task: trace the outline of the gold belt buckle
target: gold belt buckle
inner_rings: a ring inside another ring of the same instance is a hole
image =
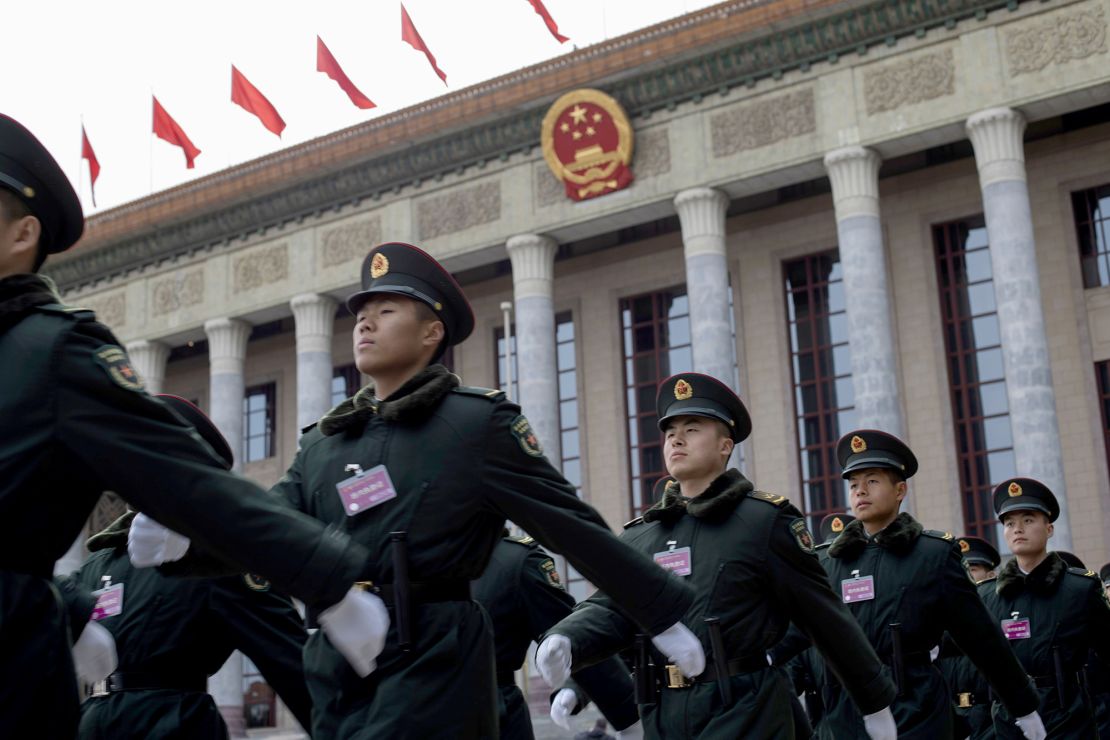
[[[353,587],[360,590],[365,592],[376,593],[377,589],[374,585],[372,581],[358,581],[353,583]]]
[[[89,692],[89,697],[100,697],[109,695],[108,684],[107,679],[103,679],[93,683],[90,687]]]
[[[960,692],[958,695],[958,702],[957,706],[960,708],[970,708],[972,705],[972,694],[969,692]]]
[[[667,687],[672,689],[687,688],[693,685],[693,682],[688,679],[681,671],[677,665],[671,664],[666,665],[667,677]]]

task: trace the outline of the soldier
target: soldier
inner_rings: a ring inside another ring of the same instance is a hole
[[[743,403],[729,388],[710,376],[686,372],[663,381],[657,395],[659,426],[665,435],[664,460],[672,480],[661,501],[626,526],[622,539],[666,568],[688,579],[698,595],[682,619],[708,647],[712,659],[705,673],[690,682],[668,665],[663,673],[660,694],[641,698],[645,738],[777,738],[794,736],[790,685],[781,670],[770,666],[767,652],[782,637],[791,621],[807,633],[860,705],[872,737],[894,738],[894,724],[888,707],[895,690],[857,625],[831,590],[815,555],[814,543],[799,512],[782,496],[758,491],[737,469],[725,470],[730,453],[751,432],[751,422]],[[537,665],[548,681],[560,682],[567,668],[563,656],[572,656],[577,667],[631,646],[638,630],[604,591],[597,592],[549,632],[537,651]],[[650,665],[639,659],[636,680],[646,693],[655,694]],[[658,666],[669,662],[656,656]]]
[[[1095,716],[1100,738],[1110,739],[1110,667],[1096,665],[1089,665],[1089,680],[1091,688],[1092,698],[1095,704]],[[1099,572],[1099,576],[1106,594],[1110,599],[1110,562],[1102,566]]]
[[[294,508],[346,530],[370,551],[367,592],[391,609],[387,644],[368,677],[357,675],[323,634],[311,634],[305,649],[305,672],[313,702],[313,735],[328,738],[492,738],[498,736],[494,648],[487,614],[470,596],[470,581],[482,575],[508,518],[534,536],[543,547],[562,553],[590,581],[608,589],[625,610],[689,676],[705,668],[700,643],[679,620],[693,598],[688,586],[616,539],[600,516],[548,462],[525,416],[500,391],[460,386],[458,377],[436,362],[448,346],[464,341],[475,325],[470,306],[454,278],[428,254],[410,244],[390,243],[374,247],[363,263],[362,288],[346,302],[356,319],[353,337],[356,366],[375,382],[333,409],[305,433],[291,467],[272,490]],[[143,538],[157,540],[157,525],[144,521]],[[142,560],[165,559],[143,547]],[[310,622],[320,612],[309,608]]]
[[[114,637],[120,660],[117,670],[94,687],[94,695],[82,704],[79,740],[156,740],[179,737],[201,740],[227,738],[227,728],[205,684],[236,648],[250,658],[304,728],[311,726],[311,703],[304,681],[301,654],[307,636],[302,621],[289,599],[276,593],[266,580],[248,574],[212,579],[170,578],[152,569],[133,568],[126,552],[127,534],[136,512],[129,512],[87,542],[92,554],[73,577],[86,591],[97,593],[93,625],[105,627]],[[231,470],[234,455],[224,438],[204,413],[184,399],[169,395],[157,395],[195,428],[221,460],[223,469]]]
[[[1035,680],[1049,738],[1097,738],[1092,705],[1086,696],[1082,670],[1092,648],[1103,669],[1110,660],[1110,604],[1096,574],[1091,571],[1069,567],[1059,555],[1047,549],[1060,508],[1052,491],[1038,481],[1028,478],[1014,478],[1001,482],[994,490],[994,509],[1002,524],[1006,542],[1014,556],[994,578],[979,585],[979,595],[1009,641],[1025,672]],[[1011,709],[995,704],[994,725],[998,738],[1013,737]]]
[[[956,737],[967,737],[971,740],[985,740],[994,736],[989,686],[983,676],[969,659],[958,650],[951,647],[947,638],[942,641],[940,656],[935,662],[946,682],[955,710]],[[997,550],[987,541],[977,537],[965,536],[957,540],[963,563],[972,579],[978,584],[994,576],[1001,559]]]
[[[856,519],[848,514],[835,513],[826,515],[819,524],[819,533],[821,538],[821,542],[818,546],[818,551],[824,553],[826,548],[843,532],[846,526]]]
[[[952,709],[943,679],[931,661],[930,650],[938,644],[945,630],[971,659],[1018,721],[1027,738],[1044,739],[1044,730],[1037,712],[1037,696],[1009,647],[979,599],[963,565],[960,551],[951,535],[925,530],[907,513],[898,513],[907,491],[906,481],[917,471],[917,461],[909,447],[892,435],[874,430],[856,430],[843,436],[836,449],[843,477],[849,480],[850,501],[855,518],[829,548],[824,563],[830,582],[848,606],[879,655],[890,665],[899,692],[893,708],[900,738],[952,738]],[[829,686],[827,711],[821,737],[841,739],[863,736],[860,713],[837,688]]]
[[[0,374],[5,388],[0,397],[0,510],[10,533],[0,550],[0,737],[72,737],[77,727],[78,705],[68,631],[51,578],[53,565],[75,540],[103,490],[112,490],[132,504],[206,546],[220,559],[271,579],[277,587],[348,621],[348,629],[332,631],[330,638],[352,653],[374,650],[370,602],[350,585],[365,576],[368,552],[345,534],[281,507],[253,483],[220,469],[212,450],[172,409],[148,395],[118,341],[88,310],[63,307],[51,282],[35,273],[49,255],[67,250],[80,238],[84,222],[78,198],[55,160],[30,132],[9,117],[0,114]]]
[[[523,665],[530,645],[548,629],[571,612],[576,602],[561,583],[554,561],[529,537],[507,537],[508,531],[496,546],[486,570],[472,585],[473,597],[487,610],[493,625],[496,654],[500,740],[532,740],[534,736],[527,702],[514,680],[514,672]],[[561,689],[552,705],[553,720],[568,729],[566,715],[579,712],[592,698],[609,721],[619,732],[618,737],[634,737],[639,719],[633,696],[633,686],[627,670],[618,658],[582,670],[574,676],[575,687]]]

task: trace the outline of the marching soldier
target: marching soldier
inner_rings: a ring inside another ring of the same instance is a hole
[[[514,680],[514,672],[523,665],[530,645],[548,629],[570,613],[575,604],[574,598],[563,588],[554,561],[529,537],[518,538],[505,536],[499,541],[484,574],[473,583],[472,592],[475,600],[485,608],[493,624],[496,654],[500,740],[532,740],[534,736],[527,702]],[[573,687],[561,689],[552,705],[552,717],[564,727],[567,719],[561,713],[564,703],[569,703],[566,714],[577,713],[592,699],[620,735],[633,736],[639,720],[630,677],[622,661],[615,657],[574,674]]]
[[[373,637],[365,594],[348,589],[364,576],[369,553],[344,534],[289,510],[265,496],[255,484],[220,469],[213,452],[173,410],[149,396],[115,336],[90,311],[62,306],[52,283],[35,273],[49,255],[69,249],[82,234],[84,222],[78,198],[57,163],[35,137],[15,120],[0,114],[0,372],[4,385],[0,408],[0,510],[10,533],[0,548],[0,676],[0,737],[73,737],[77,727],[78,708],[69,633],[51,577],[54,564],[76,538],[102,492],[107,489],[208,548],[219,559],[271,579],[275,586],[322,610],[348,618],[349,628],[331,637],[353,653],[373,648]]]
[[[181,737],[193,740],[217,740],[228,737],[228,730],[211,696],[206,693],[206,682],[237,648],[250,658],[304,728],[311,727],[311,702],[305,685],[301,656],[306,637],[303,622],[288,598],[275,593],[267,581],[249,574],[212,579],[169,578],[153,569],[132,567],[126,550],[127,534],[135,512],[129,512],[87,542],[92,554],[73,578],[87,591],[97,594],[94,619],[113,634],[119,658],[118,669],[95,687],[93,696],[82,704],[79,740],[158,740]],[[233,454],[225,439],[205,415],[185,399],[162,394],[160,398],[190,423],[219,457],[224,469],[231,470]]]
[[[663,567],[686,578],[698,595],[682,620],[702,640],[711,659],[705,672],[691,682],[656,654],[653,667],[641,654],[635,671],[646,738],[793,738],[790,684],[781,670],[770,666],[767,652],[782,637],[791,621],[808,634],[860,706],[872,737],[894,738],[894,724],[888,706],[895,692],[879,661],[845,607],[831,590],[815,555],[814,543],[799,512],[782,496],[758,491],[737,469],[725,470],[730,453],[751,431],[750,417],[740,399],[718,380],[698,373],[683,373],[661,383],[657,398],[659,425],[665,436],[664,455],[668,473],[673,477],[660,502],[626,526],[622,539]],[[597,592],[549,632],[537,651],[537,665],[549,682],[562,680],[561,655],[571,655],[578,667],[632,645],[638,630],[604,591]],[[656,690],[654,666],[662,670]]]
[[[836,446],[843,477],[849,480],[850,501],[856,521],[851,522],[829,548],[824,564],[830,581],[857,620],[877,653],[890,665],[899,693],[892,707],[900,738],[952,738],[952,708],[943,679],[931,661],[930,650],[939,643],[945,630],[975,664],[1019,723],[1026,738],[1044,739],[1036,694],[994,621],[985,610],[962,563],[960,550],[951,535],[927,530],[899,507],[907,492],[906,481],[917,471],[917,461],[910,449],[893,435],[871,429],[847,433]],[[832,690],[821,737],[841,739],[861,736],[863,728],[859,712],[835,686]]]
[[[1002,482],[994,490],[994,508],[1002,524],[1006,542],[1014,556],[999,572],[997,578],[980,584],[979,595],[1013,648],[1025,672],[1034,678],[1049,738],[1097,738],[1093,709],[1086,695],[1083,669],[1092,648],[1104,669],[1110,659],[1110,604],[1096,574],[1084,569],[1070,568],[1058,554],[1047,550],[1060,509],[1053,492],[1037,480],[1016,477]],[[1008,707],[995,705],[994,728],[999,738],[1015,737],[1012,728],[1013,713]]]
[[[470,306],[454,278],[428,254],[409,244],[389,243],[374,248],[363,262],[362,289],[346,302],[356,319],[353,337],[356,366],[375,382],[333,409],[301,438],[300,449],[287,473],[271,490],[294,508],[344,530],[370,551],[365,592],[388,610],[388,634],[382,652],[353,670],[330,639],[311,634],[304,653],[306,677],[313,700],[313,735],[326,738],[493,738],[498,735],[494,648],[487,614],[470,596],[470,582],[482,574],[509,518],[549,550],[560,552],[590,581],[607,589],[635,622],[692,676],[705,667],[700,643],[679,620],[693,599],[690,587],[616,539],[598,513],[577,497],[573,487],[550,465],[525,416],[500,391],[460,386],[458,377],[436,362],[448,346],[464,341],[475,325]],[[152,541],[170,536],[155,524],[143,522],[141,536]],[[143,551],[141,558],[158,563],[160,554]],[[309,607],[310,622],[320,613]]]

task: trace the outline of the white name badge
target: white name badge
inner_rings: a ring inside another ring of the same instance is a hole
[[[674,573],[679,576],[689,576],[692,572],[692,560],[690,547],[684,547],[655,553],[653,557],[656,563],[665,569]]]
[[[120,583],[91,593],[96,596],[97,600],[90,618],[96,621],[117,615],[122,612],[124,584]]]
[[[344,511],[347,516],[352,516],[379,505],[396,497],[397,493],[385,466],[379,465],[363,473],[358,474],[336,484],[337,490],[343,504]]]
[[[871,600],[875,598],[874,580],[871,575],[846,579],[841,582],[842,601],[845,603],[854,603],[862,601]]]

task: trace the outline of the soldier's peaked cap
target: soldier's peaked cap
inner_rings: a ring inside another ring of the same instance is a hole
[[[1105,585],[1110,584],[1110,562],[1102,566],[1099,573],[1101,579]]]
[[[918,462],[912,451],[903,441],[891,434],[877,430],[863,429],[846,433],[839,441],[836,449],[837,459],[842,469],[842,475],[846,480],[853,472],[873,468],[893,469],[905,479],[912,477],[918,469]]]
[[[750,435],[752,426],[750,417],[742,401],[732,390],[715,378],[704,374],[690,372],[674,375],[662,382],[657,391],[657,411],[659,427],[665,431],[669,420],[681,416],[696,416],[714,419],[723,422],[729,430],[730,435],[734,442],[740,442]]]
[[[195,428],[201,438],[213,449],[223,462],[225,469],[230,470],[234,463],[233,453],[228,443],[220,431],[206,414],[186,399],[170,394],[158,394],[157,397],[169,406],[185,420]]]
[[[1050,522],[1055,522],[1060,512],[1058,501],[1049,488],[1039,481],[1029,478],[1012,478],[1004,481],[994,488],[993,503],[996,514],[1000,520],[1006,514],[1012,511],[1025,510],[1040,511],[1048,515]]]
[[[383,293],[401,295],[426,304],[444,324],[446,339],[442,347],[458,344],[467,338],[473,330],[475,321],[471,307],[461,288],[451,274],[432,257],[418,247],[406,243],[392,242],[374,247],[363,261],[361,272],[361,290],[348,297],[346,304],[352,314],[357,314],[361,306],[375,294]]]
[[[957,543],[960,547],[962,559],[968,564],[979,564],[987,566],[993,571],[1001,562],[1001,557],[997,549],[987,541],[977,537],[964,536],[957,539]]]
[[[0,113],[0,187],[13,193],[41,223],[42,231],[39,247],[47,253],[63,252],[77,242],[83,232],[84,220],[81,204],[70,182],[54,158],[34,135],[14,119]]]

